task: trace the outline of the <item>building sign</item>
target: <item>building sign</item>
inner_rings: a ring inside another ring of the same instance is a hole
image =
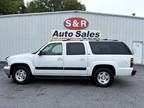
[[[99,39],[100,35],[101,35],[100,32],[101,31],[95,30],[87,30],[85,29],[89,26],[89,22],[86,19],[77,17],[73,17],[75,18],[69,18],[64,21],[63,26],[67,29],[63,30],[55,29],[51,31],[52,40],[60,40],[71,39],[75,40],[82,39]]]
[[[71,39],[82,39],[95,38],[99,38],[100,36],[100,31],[92,30],[52,30],[52,39],[55,40]]]
[[[80,18],[68,18],[70,19],[66,19],[64,22],[65,29],[66,28],[72,30],[81,30],[88,27],[89,25],[88,21],[86,19]]]

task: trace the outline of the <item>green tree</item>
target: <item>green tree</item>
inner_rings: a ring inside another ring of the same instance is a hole
[[[85,5],[82,4],[76,0],[64,0],[64,5],[63,10],[81,10],[85,11],[86,9]]]
[[[23,13],[25,9],[24,2],[23,0],[0,0],[0,15],[12,14]]]
[[[77,1],[79,0],[34,0],[28,4],[27,5],[26,11],[24,12],[44,12],[57,11],[72,10],[81,10],[85,11],[86,9],[85,5],[84,5],[79,2]]]

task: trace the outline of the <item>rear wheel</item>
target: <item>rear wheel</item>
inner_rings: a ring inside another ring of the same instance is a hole
[[[113,82],[114,80],[114,76],[111,70],[110,70],[106,68],[102,68],[95,70],[93,74],[92,78],[95,84],[100,87],[106,87],[110,86]]]
[[[14,81],[15,82],[19,84],[24,84],[29,83],[32,77],[30,70],[26,67],[24,66],[17,66],[19,67],[15,67],[12,72],[12,77]]]

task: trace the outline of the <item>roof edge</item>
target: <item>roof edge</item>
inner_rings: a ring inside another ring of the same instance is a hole
[[[73,10],[69,11],[62,11],[48,12],[35,13],[31,13],[17,14],[4,15],[0,15],[0,18],[15,17],[30,16],[46,15],[55,14],[62,14],[75,13],[79,13],[90,14],[97,15],[108,16],[123,17],[135,19],[140,19],[144,20],[144,17],[134,16],[123,15],[117,14],[112,14],[106,13],[94,12],[86,11],[76,10]]]

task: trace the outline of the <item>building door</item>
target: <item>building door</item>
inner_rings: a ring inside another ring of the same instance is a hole
[[[134,63],[137,64],[142,64],[142,56],[143,46],[143,42],[141,41],[134,41],[132,46],[134,57]]]

